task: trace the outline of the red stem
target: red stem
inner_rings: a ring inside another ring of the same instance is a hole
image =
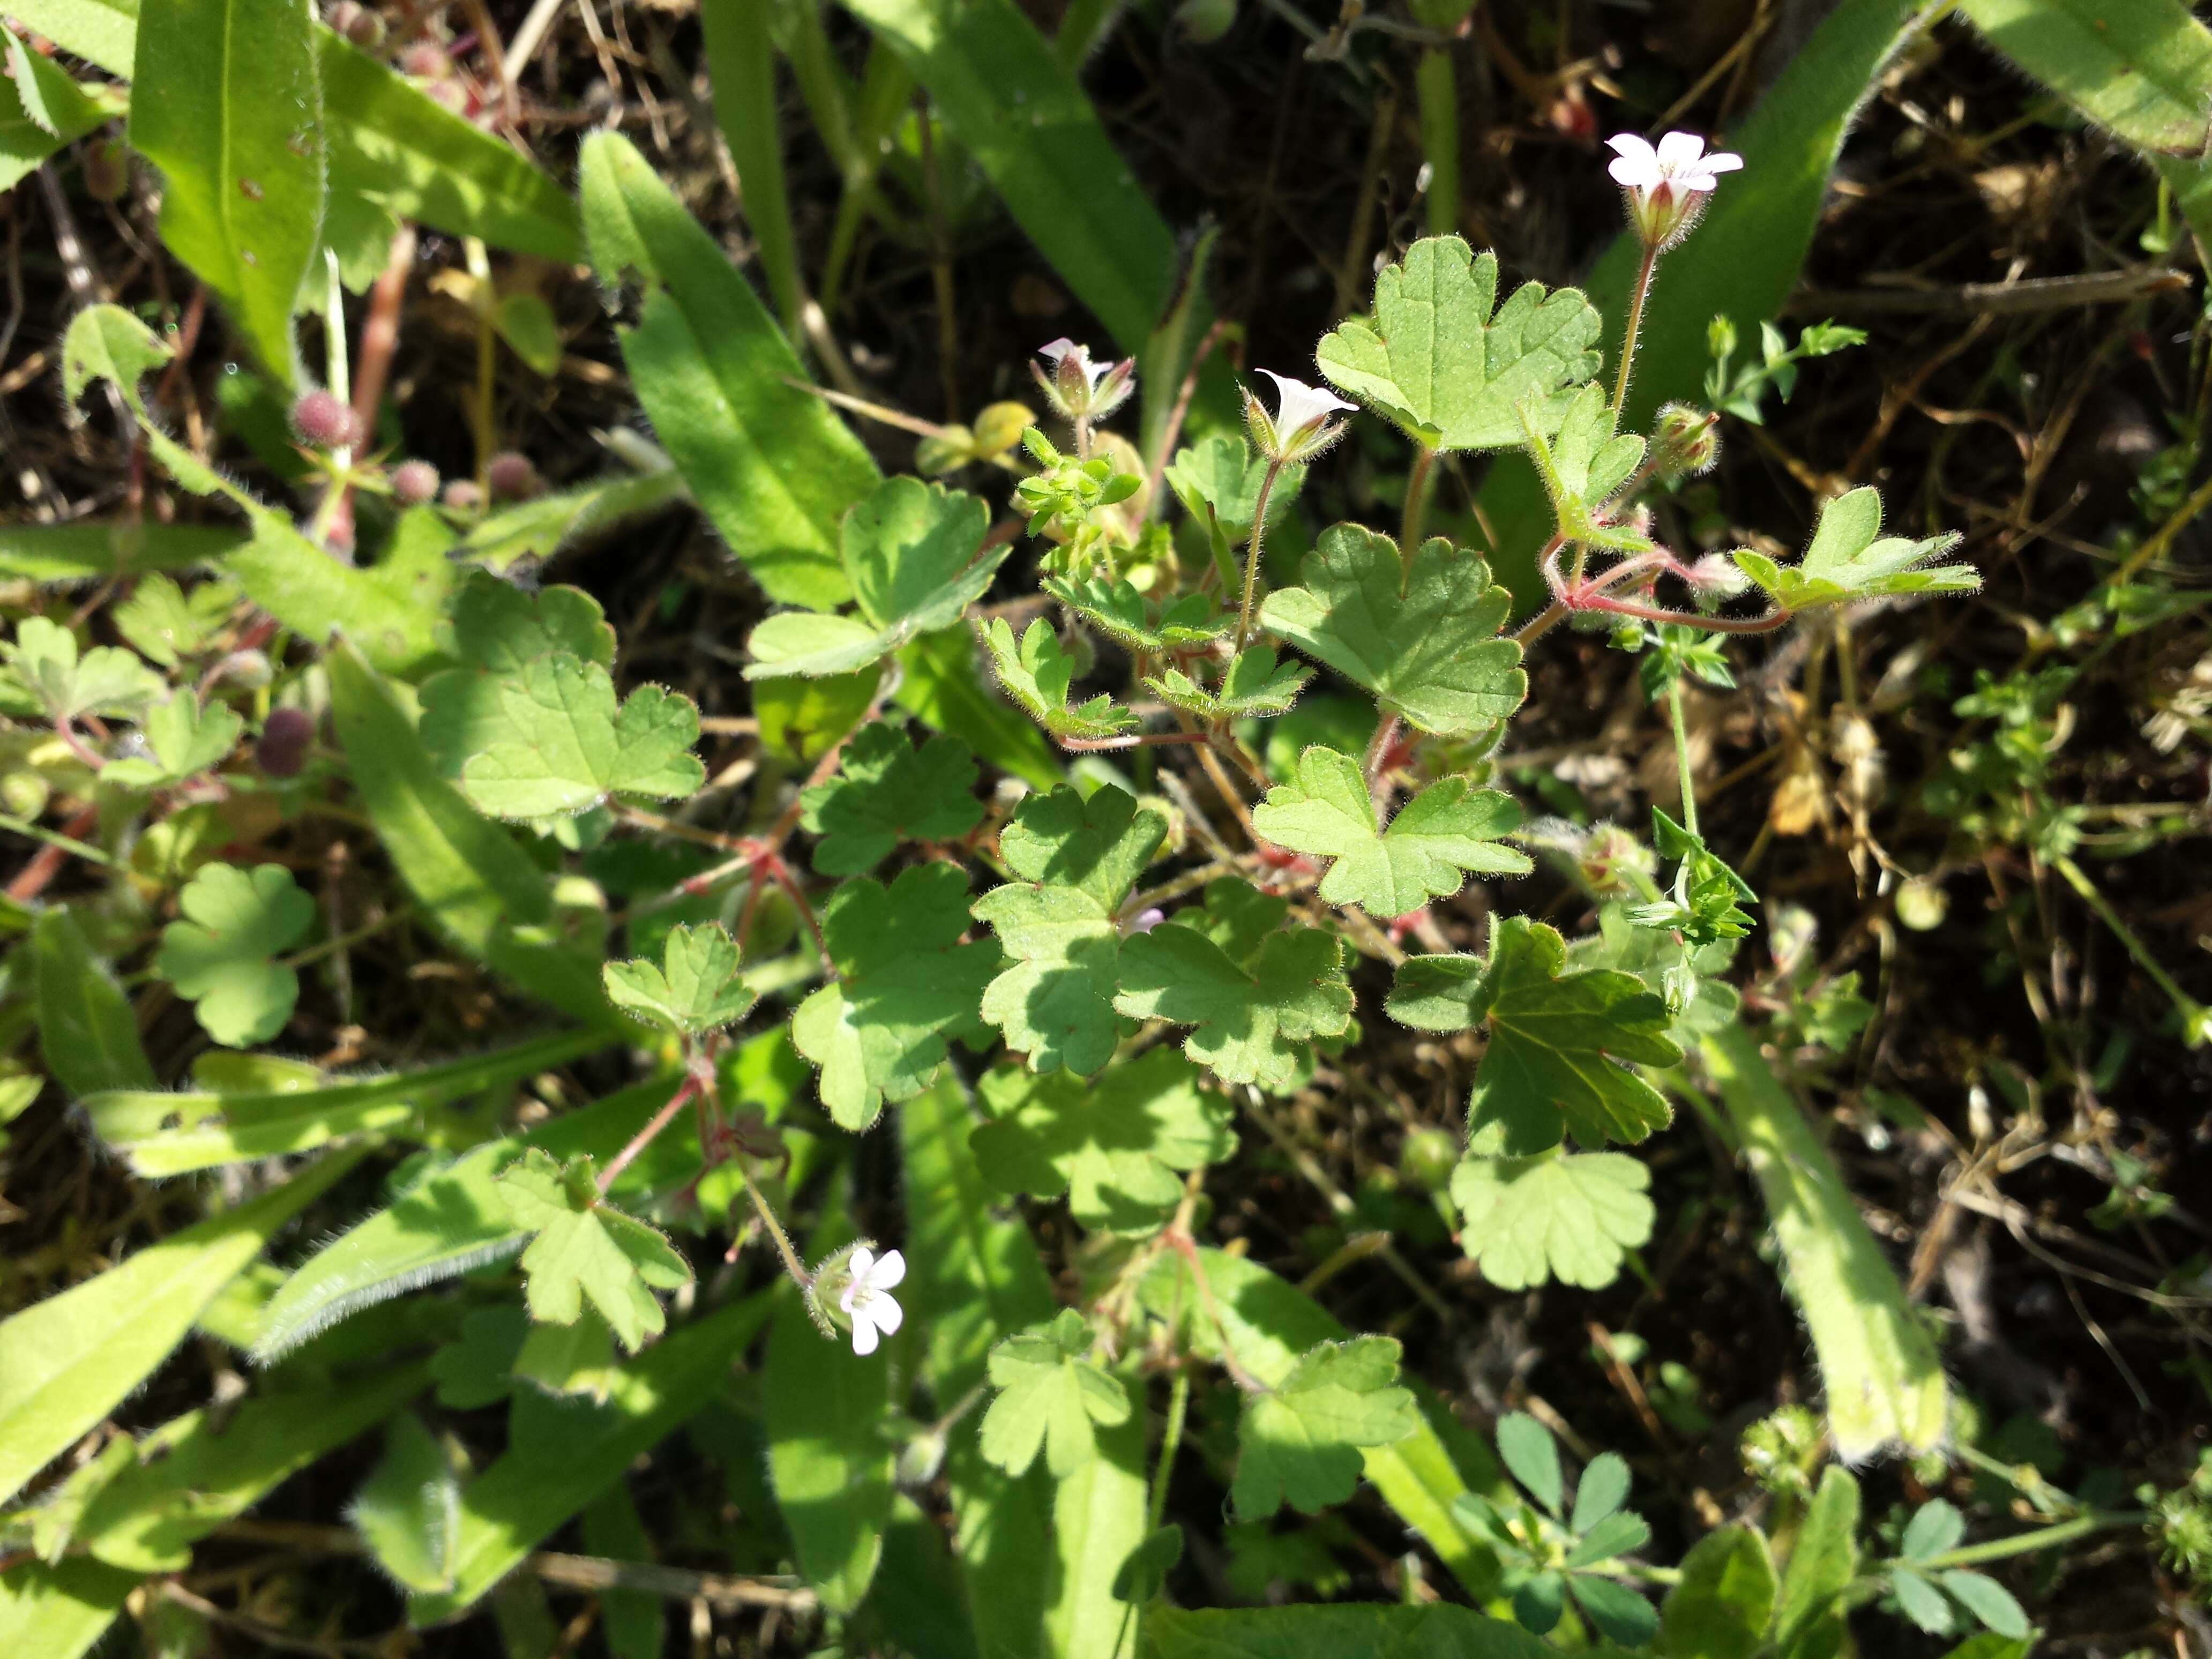
[[[674,1117],[699,1093],[702,1085],[697,1076],[688,1076],[675,1095],[632,1139],[599,1175],[597,1185],[601,1194],[606,1194],[620,1174],[643,1152]]]

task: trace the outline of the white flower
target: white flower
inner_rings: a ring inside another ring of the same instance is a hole
[[[1307,460],[1328,447],[1340,434],[1342,427],[1331,422],[1337,413],[1355,411],[1358,406],[1324,390],[1265,369],[1257,370],[1275,383],[1278,407],[1270,416],[1253,395],[1247,393],[1247,416],[1256,445],[1270,459],[1294,463]]]
[[[1053,366],[1049,374],[1032,364],[1032,372],[1048,400],[1067,418],[1103,419],[1126,400],[1134,386],[1133,359],[1095,362],[1090,348],[1062,337],[1038,349],[1037,356]]]
[[[1607,169],[1614,180],[1626,189],[1651,191],[1665,185],[1692,191],[1710,192],[1717,187],[1718,174],[1742,168],[1742,157],[1728,152],[1705,153],[1704,139],[1686,131],[1671,131],[1663,136],[1656,149],[1639,136],[1622,133],[1607,141],[1618,155]]]
[[[1094,362],[1089,348],[1064,337],[1039,348],[1037,355],[1049,362],[1056,371],[1065,372],[1066,360],[1073,357],[1075,361],[1076,371],[1082,374],[1090,390],[1095,391],[1099,381],[1114,367],[1110,362],[1103,364]]]
[[[1743,158],[1728,152],[1705,153],[1704,140],[1694,134],[1670,131],[1655,147],[1636,134],[1619,134],[1607,142],[1617,154],[1607,170],[1626,193],[1629,216],[1640,238],[1655,252],[1670,246],[1686,234],[1702,210],[1705,198],[1716,189],[1719,174],[1741,169]]]
[[[895,1249],[878,1257],[866,1245],[855,1249],[847,1264],[848,1280],[839,1297],[839,1307],[852,1321],[851,1336],[855,1354],[864,1356],[872,1353],[878,1345],[879,1335],[895,1334],[902,1323],[902,1309],[888,1292],[902,1281],[906,1269],[902,1254]]]

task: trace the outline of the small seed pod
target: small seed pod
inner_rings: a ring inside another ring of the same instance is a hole
[[[457,513],[471,514],[480,510],[483,501],[482,493],[471,480],[456,479],[445,485],[441,497],[444,507]]]
[[[255,747],[256,763],[265,776],[279,779],[295,778],[303,769],[314,734],[314,720],[304,711],[289,706],[276,708],[270,713]]]
[[[441,479],[436,468],[426,461],[411,459],[399,465],[391,474],[390,482],[393,497],[402,507],[413,507],[432,501],[439,492]]]
[[[331,449],[349,447],[359,441],[358,424],[350,408],[326,388],[307,391],[296,400],[291,411],[291,423],[294,432],[302,443],[319,448]]]
[[[543,492],[543,484],[536,468],[528,458],[515,452],[502,452],[495,455],[488,464],[486,476],[491,497],[495,501],[509,502],[528,500]]]

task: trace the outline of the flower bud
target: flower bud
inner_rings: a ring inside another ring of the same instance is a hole
[[[329,11],[327,19],[330,27],[353,45],[365,51],[374,51],[383,43],[386,31],[382,20],[374,12],[356,0],[337,0]]]
[[[431,501],[438,494],[441,480],[437,470],[428,462],[411,459],[394,469],[390,478],[393,497],[402,507],[415,507]]]
[[[1719,453],[1717,415],[1676,403],[1662,404],[1655,421],[1650,450],[1650,464],[1655,474],[1664,480],[1705,473],[1716,464]]]
[[[450,68],[449,59],[444,49],[434,41],[425,40],[414,42],[400,55],[399,66],[404,74],[420,80],[438,81],[446,76]]]
[[[1433,1127],[1419,1129],[1407,1135],[1402,1145],[1398,1165],[1407,1181],[1423,1191],[1433,1193],[1443,1190],[1449,1184],[1461,1153],[1460,1138],[1445,1130]]]
[[[531,499],[543,492],[543,483],[532,462],[526,456],[512,451],[497,453],[487,465],[486,477],[490,495],[495,501],[519,501]]]
[[[106,203],[120,201],[128,187],[128,151],[119,141],[111,137],[100,137],[88,144],[83,153],[82,164],[82,178],[87,192],[93,199]]]
[[[1897,919],[1903,927],[1916,932],[1930,932],[1942,925],[1948,914],[1948,895],[1941,883],[1929,877],[1919,876],[1908,878],[1897,888],[1893,900]]]
[[[1119,408],[1133,392],[1135,377],[1133,358],[1106,364],[1094,363],[1089,348],[1063,337],[1040,348],[1037,355],[1053,366],[1050,374],[1034,362],[1030,369],[1045,397],[1060,414],[1071,420],[1101,421]]]
[[[1278,405],[1272,416],[1251,392],[1245,393],[1245,415],[1255,443],[1261,454],[1277,464],[1301,464],[1322,453],[1342,434],[1345,423],[1334,418],[1336,414],[1352,412],[1358,406],[1322,390],[1264,369],[1259,370],[1276,384]]]
[[[456,479],[445,484],[441,495],[442,503],[447,508],[459,514],[473,514],[481,510],[483,501],[482,492],[471,480]]]
[[[1684,580],[1701,608],[1711,608],[1747,591],[1750,582],[1731,557],[1724,554],[1714,553],[1703,556],[1688,567]]]
[[[230,653],[216,665],[216,672],[220,678],[243,690],[258,691],[273,683],[274,670],[266,653],[259,649],[247,648]]]
[[[299,708],[285,706],[270,711],[255,747],[256,763],[264,775],[279,780],[296,777],[302,769],[314,735],[314,723],[311,716]]]
[[[942,1431],[932,1427],[908,1441],[899,1451],[895,1468],[895,1483],[902,1489],[913,1490],[927,1486],[936,1478],[942,1467],[946,1451],[946,1437]]]
[[[358,424],[350,408],[329,390],[316,388],[303,394],[295,402],[290,416],[293,431],[302,443],[317,448],[331,449],[348,447],[359,441]]]
[[[0,772],[0,807],[20,819],[36,820],[45,811],[52,796],[52,786],[37,772],[25,769]]]
[[[1650,872],[1654,862],[1650,851],[1634,835],[1618,825],[1602,823],[1588,832],[1575,856],[1578,872],[1594,896],[1604,897],[1625,895],[1632,890],[1626,874],[1633,871]]]

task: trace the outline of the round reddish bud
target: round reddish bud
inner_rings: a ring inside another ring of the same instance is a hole
[[[255,756],[258,767],[265,776],[286,780],[298,775],[303,768],[314,735],[314,720],[305,711],[291,707],[278,707],[270,713],[256,744]]]
[[[87,193],[95,200],[108,203],[118,202],[127,191],[129,177],[128,153],[122,143],[111,137],[96,139],[86,148],[82,156],[82,177]]]
[[[1675,402],[1662,405],[1656,418],[1650,447],[1651,464],[1656,474],[1671,478],[1703,473],[1716,464],[1719,453],[1718,416]]]
[[[488,463],[486,476],[490,495],[495,501],[520,501],[541,494],[543,486],[535,466],[527,457],[514,452],[499,452]]]
[[[399,67],[404,74],[421,80],[441,81],[448,73],[450,64],[446,51],[436,43],[429,40],[418,40],[407,47],[399,58]]]
[[[424,88],[425,94],[434,103],[447,109],[451,112],[466,118],[470,112],[471,101],[468,90],[457,80],[440,80],[432,82]]]
[[[319,448],[347,447],[359,441],[358,425],[350,407],[327,389],[316,389],[302,394],[295,402],[291,411],[292,429],[301,442]]]
[[[447,483],[441,495],[443,504],[451,510],[460,513],[474,513],[481,508],[483,499],[482,493],[473,482],[466,479],[458,479]]]
[[[397,466],[389,477],[394,499],[403,507],[415,507],[431,501],[437,495],[441,483],[439,472],[430,463],[418,459],[410,459]]]
[[[385,27],[381,18],[357,0],[337,0],[329,11],[327,21],[332,30],[358,47],[372,51],[382,44],[385,35]]]

